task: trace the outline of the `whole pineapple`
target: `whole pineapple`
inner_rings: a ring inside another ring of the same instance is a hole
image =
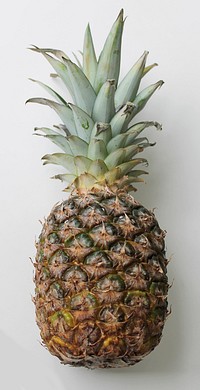
[[[146,73],[157,64],[146,66],[146,51],[118,85],[122,33],[124,24],[123,9],[111,29],[100,56],[97,61],[89,25],[86,30],[83,51],[83,64],[72,62],[65,53],[59,50],[32,48],[36,52],[42,53],[65,84],[73,99],[73,103],[67,103],[64,98],[47,85],[39,82],[55,99],[33,98],[27,101],[48,105],[57,112],[63,123],[52,128],[37,128],[37,134],[43,135],[62,149],[62,153],[56,153],[42,157],[44,164],[59,164],[67,171],[54,177],[66,182],[71,193],[67,199],[54,207],[45,222],[37,244],[37,251],[35,263],[35,300],[37,323],[40,329],[43,342],[50,352],[66,364],[91,368],[123,367],[135,364],[154,349],[160,340],[167,313],[167,297],[168,287],[164,241],[164,233],[160,228],[153,212],[149,211],[134,199],[128,192],[134,189],[134,183],[142,181],[140,176],[148,172],[137,168],[139,164],[147,164],[146,159],[135,156],[146,148],[153,145],[140,133],[149,126],[161,127],[157,122],[132,122],[133,118],[145,105],[150,97],[164,83],[160,81],[138,92],[141,80]]]

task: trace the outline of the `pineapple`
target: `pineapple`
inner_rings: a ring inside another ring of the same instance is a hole
[[[71,61],[65,53],[59,50],[31,47],[33,51],[40,53],[46,58],[72,95],[73,103],[69,103],[55,91],[44,83],[36,81],[53,96],[53,100],[42,98],[30,98],[28,102],[40,103],[54,109],[63,123],[50,128],[36,128],[36,134],[42,135],[60,147],[61,151],[42,157],[44,164],[57,164],[65,169],[54,177],[67,183],[65,190],[71,192],[67,199],[55,205],[45,221],[36,246],[37,250],[35,262],[35,297],[36,317],[43,343],[52,354],[59,358],[62,363],[90,368],[124,367],[136,364],[159,344],[164,324],[168,313],[167,308],[168,279],[166,273],[167,260],[165,256],[164,232],[160,228],[153,212],[149,211],[129,193],[135,189],[135,184],[144,180],[140,177],[148,172],[137,167],[147,165],[147,159],[137,156],[147,147],[153,146],[141,132],[151,126],[162,128],[157,122],[148,121],[140,122],[135,121],[136,114],[141,111],[151,96],[164,82],[160,81],[138,92],[141,80],[156,64],[146,66],[147,54],[146,50],[123,79],[118,83],[121,57],[121,43],[124,21],[122,9],[109,34],[100,56],[97,60],[89,24],[85,33],[82,65],[77,59],[77,64]]]

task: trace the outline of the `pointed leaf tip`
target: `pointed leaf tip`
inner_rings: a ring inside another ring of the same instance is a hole
[[[124,11],[124,10],[123,7],[120,11],[117,19],[122,19],[123,21]]]
[[[108,79],[116,79],[116,86],[118,82],[120,68],[121,50],[121,45],[123,29],[124,22],[123,19],[123,14],[121,11],[118,17],[113,24],[105,42],[101,53],[99,58],[96,75],[94,86],[95,86],[95,91],[98,93],[101,87],[106,81]]]

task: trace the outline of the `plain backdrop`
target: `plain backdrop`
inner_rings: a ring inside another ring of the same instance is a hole
[[[200,28],[199,19],[200,9],[198,0],[100,0],[71,1],[63,0],[20,0],[5,2],[0,14],[0,78],[1,104],[0,109],[1,129],[0,136],[1,142],[0,237],[1,243],[0,278],[0,346],[1,390],[63,390],[69,388],[87,390],[113,389],[200,390],[200,260],[199,256],[200,182],[199,178],[200,156],[199,92],[200,88]],[[150,209],[154,208],[160,224],[167,232],[167,252],[171,261],[169,267],[169,279],[172,286],[169,297],[172,313],[167,321],[161,343],[154,352],[137,365],[126,369],[89,370],[62,365],[41,346],[39,332],[35,323],[34,307],[30,297],[34,293],[32,260],[35,253],[35,241],[41,229],[41,222],[56,202],[65,198],[62,183],[48,179],[58,170],[52,166],[43,167],[40,159],[44,154],[54,152],[54,146],[42,138],[32,136],[34,126],[50,126],[58,121],[54,111],[38,105],[24,105],[27,98],[35,96],[46,96],[41,88],[27,79],[31,76],[55,87],[57,82],[49,77],[52,68],[40,55],[26,49],[30,44],[61,49],[71,56],[82,49],[84,30],[89,20],[94,37],[96,49],[99,54],[110,27],[123,6],[127,17],[124,31],[121,76],[125,74],[145,49],[150,51],[148,63],[158,62],[159,66],[149,73],[144,82],[150,84],[164,78],[165,84],[152,98],[138,119],[156,120],[164,124],[162,133],[150,128],[146,133],[151,141],[156,141],[157,145],[146,152],[149,162],[149,174],[144,185],[140,185],[135,197]]]

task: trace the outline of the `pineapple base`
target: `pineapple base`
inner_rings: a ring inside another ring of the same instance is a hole
[[[35,302],[37,323],[40,329],[43,343],[51,353],[59,358],[62,363],[74,366],[82,366],[90,368],[124,367],[136,364],[159,344],[167,313],[167,304],[168,282],[166,272],[167,261],[165,257],[164,240],[164,233],[160,228],[154,214],[146,209],[130,195],[123,191],[114,193],[113,191],[96,189],[80,194],[76,192],[70,195],[69,199],[55,206],[45,222],[37,244],[37,251],[35,265],[35,279],[36,289],[34,301]]]

